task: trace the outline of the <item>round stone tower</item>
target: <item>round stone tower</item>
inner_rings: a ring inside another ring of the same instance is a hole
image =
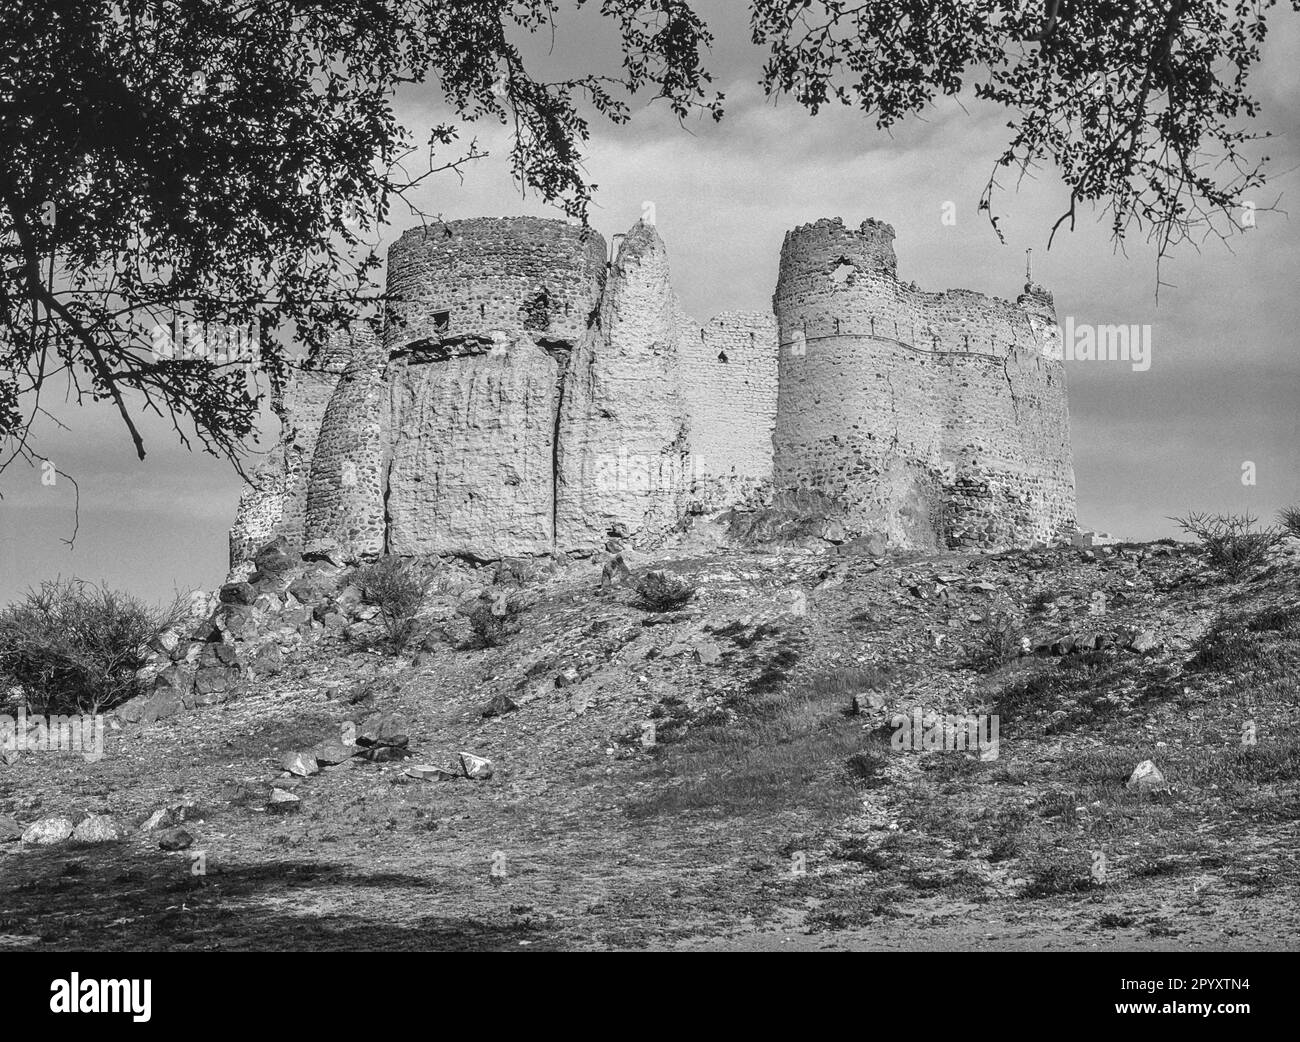
[[[1074,494],[1063,370],[1044,334],[1055,320],[1051,295],[1033,286],[1013,302],[962,289],[930,294],[897,279],[892,226],[871,219],[852,229],[837,219],[824,219],[789,231],[784,240],[774,305],[780,342],[777,415],[773,438],[775,491],[797,499],[800,512],[830,519],[848,535],[874,533],[906,548],[997,548],[1046,541],[1073,524]]]
[[[931,470],[939,465],[939,411],[921,395],[916,360],[905,345],[912,323],[900,329],[893,227],[872,219],[847,229],[839,218],[820,220],[788,232],[783,243],[774,307],[779,330],[778,402],[774,441],[774,478],[777,491],[801,493],[803,507],[838,519],[849,532],[876,532],[899,544],[925,547],[936,545],[935,502],[938,492]]]
[[[513,217],[458,220],[406,231],[388,252],[387,289],[390,300],[386,318],[385,345],[391,353],[441,342],[528,334],[538,341],[575,341],[585,332],[590,316],[597,309],[606,269],[606,244],[598,232],[555,219]]]

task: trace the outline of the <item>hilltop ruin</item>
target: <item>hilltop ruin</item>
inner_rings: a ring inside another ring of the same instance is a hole
[[[231,570],[244,570],[256,549],[278,534],[294,549],[357,560],[383,553],[493,558],[600,550],[612,535],[652,546],[671,536],[689,515],[756,506],[789,496],[814,505],[830,539],[873,533],[906,547],[1000,548],[1048,541],[1073,527],[1075,504],[1063,365],[1049,333],[1056,322],[1050,293],[1029,285],[1014,303],[960,290],[929,294],[897,280],[892,227],[870,220],[851,230],[837,219],[817,221],[786,234],[772,313],[726,312],[701,325],[684,314],[671,287],[666,250],[653,225],[640,222],[622,237],[612,261],[600,234],[558,219],[475,218],[405,232],[388,252],[388,307],[380,340],[361,333],[337,338],[313,368],[295,374],[273,404],[282,422],[280,442],[244,492],[231,538]]]

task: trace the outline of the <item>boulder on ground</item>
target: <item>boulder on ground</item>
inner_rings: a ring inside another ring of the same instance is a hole
[[[490,760],[472,753],[462,752],[458,754],[465,776],[473,780],[487,780],[493,776],[493,766]]]
[[[128,837],[130,831],[111,815],[90,815],[75,827],[72,837],[75,841],[89,843],[117,842]]]
[[[1152,791],[1167,788],[1167,782],[1153,761],[1145,760],[1138,764],[1135,768],[1126,784],[1126,788],[1141,791]]]
[[[232,695],[240,680],[239,669],[221,666],[208,666],[199,668],[195,675],[195,694],[203,704],[211,704],[227,700]]]
[[[364,718],[360,723],[356,739],[357,744],[365,746],[387,745],[403,747],[408,743],[407,733],[409,729],[404,718],[394,713],[382,712],[374,712]]]
[[[289,570],[300,562],[300,556],[291,549],[285,537],[280,536],[259,550],[254,559],[254,564],[257,571],[266,574],[278,574]]]
[[[408,766],[405,771],[407,776],[421,780],[440,781],[448,781],[457,779],[460,775],[453,771],[436,765],[421,764]]]
[[[309,777],[319,773],[320,769],[318,761],[312,752],[297,751],[285,752],[280,758],[279,763],[280,767],[292,774],[302,777]]]
[[[254,631],[256,625],[254,608],[250,605],[225,603],[219,608],[215,617],[216,624],[219,630],[234,639],[244,639]]]
[[[712,641],[703,641],[694,645],[693,656],[696,662],[706,665],[717,665],[721,660],[722,654],[721,647]]]
[[[174,663],[160,671],[154,679],[153,688],[153,694],[165,693],[183,700],[192,692],[194,685],[194,677],[192,671],[184,666]]]
[[[360,751],[357,746],[345,744],[342,740],[331,739],[322,741],[311,751],[320,766],[333,766],[344,762],[350,759]]]
[[[223,585],[219,591],[219,599],[222,604],[247,605],[254,604],[257,594],[252,584],[247,582],[234,582]]]
[[[260,648],[254,657],[252,667],[254,674],[259,677],[275,676],[283,671],[284,665],[283,655],[279,647],[274,643],[267,643]]]
[[[181,712],[184,707],[184,703],[181,697],[167,688],[153,693],[145,704],[139,717],[140,723],[149,724],[172,717]]]
[[[52,845],[66,841],[72,836],[74,829],[72,821],[64,817],[45,817],[33,823],[22,833],[21,840],[24,845]]]
[[[1154,650],[1158,647],[1160,643],[1155,634],[1152,630],[1144,630],[1135,636],[1128,645],[1130,650],[1139,653],[1143,653]]]
[[[183,828],[174,827],[165,829],[158,834],[158,845],[160,849],[167,851],[180,851],[188,848],[194,843],[194,836]]]
[[[482,718],[492,718],[501,716],[519,709],[518,705],[508,696],[503,693],[498,693],[486,704],[481,713]]]

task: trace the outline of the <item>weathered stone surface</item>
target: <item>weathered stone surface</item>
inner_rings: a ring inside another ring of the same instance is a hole
[[[320,769],[317,759],[311,752],[294,751],[285,753],[280,757],[279,764],[281,768],[295,775],[303,777],[309,777],[318,773]]]
[[[221,666],[208,666],[199,668],[195,676],[195,692],[206,701],[221,701],[211,696],[225,696],[231,693],[241,680],[239,670]]]
[[[173,717],[184,709],[184,703],[182,697],[170,689],[163,689],[154,693],[143,706],[138,720],[145,725]]]
[[[1138,764],[1135,768],[1126,784],[1127,788],[1142,791],[1154,791],[1167,787],[1167,782],[1154,762],[1150,760],[1145,760]]]
[[[519,709],[518,705],[507,695],[500,693],[492,698],[485,706],[481,712],[482,717],[487,718],[499,717]]]
[[[464,752],[458,754],[462,770],[467,778],[474,780],[486,780],[492,777],[494,770],[491,761],[478,755]]]
[[[1150,630],[1144,630],[1136,635],[1131,641],[1128,646],[1130,650],[1139,653],[1143,653],[1154,650],[1158,647],[1160,643],[1154,632]]]
[[[440,781],[454,780],[462,776],[455,772],[436,765],[419,764],[409,766],[404,770],[407,776],[421,780]]]
[[[253,631],[255,624],[255,612],[253,607],[249,605],[225,603],[219,608],[215,619],[218,629],[235,639],[242,639],[247,636]]]
[[[630,580],[631,574],[621,551],[613,554],[605,563],[602,570],[601,588],[606,589]]]
[[[239,665],[239,658],[237,649],[232,645],[224,643],[215,642],[202,645],[197,661],[200,666],[222,666],[233,667]]]
[[[384,458],[389,416],[388,391],[382,376],[383,356],[381,346],[368,340],[358,340],[358,347],[340,377],[322,419],[321,430],[311,462],[305,513],[304,552],[327,550],[339,554],[348,562],[383,551],[385,535],[384,504]]]
[[[72,836],[74,829],[72,821],[64,817],[47,817],[38,820],[26,828],[21,837],[22,844],[40,846],[57,844],[66,841]]]
[[[335,765],[346,761],[356,755],[360,751],[356,745],[348,745],[339,740],[328,740],[320,743],[311,752],[319,765],[325,766]]]
[[[181,664],[173,663],[159,672],[154,681],[153,690],[155,694],[162,692],[174,695],[182,698],[192,690],[194,685],[194,672]]]
[[[774,303],[781,345],[774,462],[775,489],[816,493],[842,506],[848,533],[876,532],[907,548],[1028,546],[1074,528],[1075,498],[1061,349],[1051,294],[1030,286],[1014,303],[963,290],[928,294],[897,280],[892,227],[872,219],[853,230],[837,219],[805,224],[786,235]]]
[[[24,830],[13,818],[5,815],[0,815],[0,842],[10,842],[19,840],[22,837]]]
[[[115,842],[127,838],[129,830],[112,815],[91,815],[78,824],[74,829],[72,837],[75,841],[89,843]]]
[[[294,579],[288,587],[288,592],[304,606],[313,606],[330,595],[333,590],[333,582],[323,575],[319,573],[312,572]]]
[[[194,842],[194,836],[183,828],[174,827],[165,829],[158,833],[158,845],[160,849],[173,852],[188,849]]]
[[[719,645],[711,641],[703,641],[695,645],[693,649],[693,656],[696,662],[706,665],[716,665],[721,661],[722,653]]]
[[[599,327],[581,339],[574,350],[560,414],[555,512],[557,548],[564,551],[601,545],[612,534],[610,526],[621,523],[629,533],[659,534],[673,526],[684,508],[684,491],[690,478],[689,409],[683,387],[678,347],[680,332],[679,308],[670,285],[666,250],[653,225],[640,221],[623,239],[601,301]]]
[[[254,674],[259,677],[274,676],[283,671],[284,665],[283,655],[278,646],[273,643],[269,643],[262,646],[253,658],[252,667]]]
[[[222,604],[252,605],[256,598],[257,594],[253,586],[247,582],[233,582],[220,587],[219,597]]]
[[[254,565],[257,571],[264,574],[277,574],[282,573],[295,566],[299,561],[299,555],[292,547],[288,538],[280,536],[261,547],[254,559]]]
[[[614,540],[650,546],[674,531],[683,516],[734,504],[772,480],[776,506],[754,531],[777,533],[785,510],[810,533],[846,549],[863,535],[899,547],[973,550],[1046,544],[1074,528],[1074,491],[1060,341],[1051,294],[1031,285],[1013,302],[961,290],[928,294],[898,281],[890,226],[872,219],[851,230],[836,218],[799,227],[786,236],[772,314],[724,313],[701,328],[682,313],[670,286],[666,251],[652,224],[641,221],[625,236],[608,274],[600,236],[558,221],[512,218],[459,221],[406,233],[389,251],[387,316],[382,344],[360,330],[342,337],[274,403],[284,425],[280,446],[243,499],[232,539],[232,578],[243,578],[257,533],[284,535],[258,577],[303,558],[354,561],[383,551],[501,556],[596,550]]]
[[[549,552],[553,545],[555,434],[559,366],[555,358],[526,335],[502,336],[490,349],[454,355],[440,362],[402,365],[395,376],[394,395],[396,412],[389,483],[390,549],[400,554],[468,553],[485,558]]]
[[[276,788],[272,792],[266,808],[268,812],[280,814],[297,812],[301,807],[301,797],[284,789]]]

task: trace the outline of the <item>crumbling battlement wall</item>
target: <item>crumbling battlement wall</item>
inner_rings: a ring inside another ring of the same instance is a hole
[[[1055,318],[1049,294],[1031,287],[1015,303],[963,290],[929,294],[897,279],[892,227],[873,220],[851,230],[836,218],[802,226],[786,235],[774,303],[780,342],[778,406],[774,438],[775,488],[815,492],[837,504],[848,532],[880,532],[901,546],[983,548],[1024,545],[1054,537],[1073,524],[1075,503],[1063,366],[1045,346],[1040,329]]]

